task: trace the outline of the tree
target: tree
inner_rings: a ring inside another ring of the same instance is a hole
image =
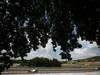
[[[1,53],[3,54],[1,55],[0,56],[0,75],[1,75],[1,72],[6,69],[10,68],[11,64],[12,66],[12,60],[11,62],[10,57],[11,56],[7,55],[6,51]]]
[[[28,63],[27,61],[25,62],[27,63],[23,62],[22,65],[25,64],[26,66],[26,63],[29,65],[27,66],[40,67],[60,67],[61,65],[61,63],[56,59],[51,60],[51,59],[40,57],[41,58],[37,57],[36,58],[29,60],[28,59]]]
[[[76,15],[76,20],[78,21],[76,21],[78,25],[78,33],[80,34],[81,38],[86,40],[90,41],[91,44],[93,41],[96,41],[98,45],[99,48],[100,46],[100,13],[99,15],[100,11],[100,1],[98,0],[82,0],[80,1],[79,2],[76,6],[78,6],[73,10],[75,17]]]
[[[0,0],[0,51],[4,49],[6,50],[14,53],[13,56],[16,57],[21,57],[22,59],[23,60],[27,53],[33,48],[33,50],[39,49],[38,48],[39,44],[40,45],[45,48],[47,41],[48,43],[48,39],[52,38],[52,43],[54,50],[59,44],[61,47],[61,49],[66,56],[67,56],[66,59],[71,59],[70,51],[73,51],[75,47],[76,48],[81,48],[82,46],[78,43],[77,39],[79,36],[83,38],[81,39],[85,39],[91,41],[90,43],[92,43],[92,41],[96,41],[99,47],[100,43],[100,25],[99,27],[100,21],[100,16],[99,11],[100,13],[100,6],[99,8],[100,2],[99,0],[57,0],[54,0],[13,0]]]

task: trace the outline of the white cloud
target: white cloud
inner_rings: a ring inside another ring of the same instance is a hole
[[[90,57],[97,56],[97,54],[91,51],[89,51],[91,50],[86,48],[84,49],[75,49],[74,52],[71,53],[73,59],[81,59]]]
[[[77,49],[79,50],[75,50],[74,53],[77,54],[85,56],[96,56],[96,54],[94,53],[88,52],[87,49],[83,50]]]
[[[76,48],[73,52],[71,52],[72,57],[74,60],[77,59],[81,59],[94,56],[99,56],[100,55],[100,51],[96,43],[97,42],[93,42],[93,44],[91,44],[87,41],[83,40],[82,42],[80,37],[79,39],[80,44],[81,43],[83,47],[79,49],[80,48]],[[59,46],[55,49],[58,51],[55,52],[53,51],[52,44],[51,45],[52,40],[50,39],[47,44],[46,47],[47,48],[42,48],[41,45],[37,51],[33,51],[33,49],[29,54],[28,52],[28,57],[24,57],[27,59],[30,59],[36,57],[44,57],[53,59],[54,58],[61,60],[61,58],[59,54],[60,54],[61,50],[60,51],[60,46]]]
[[[47,44],[45,48],[44,48],[40,46],[39,45],[39,49],[36,51],[31,50],[31,51],[32,52],[28,53],[28,57],[24,57],[27,59],[31,59],[37,57],[44,57],[52,59],[54,58],[59,59],[61,58],[59,54],[60,54],[61,50],[60,52],[60,46],[59,46],[55,49],[58,51],[55,52],[53,51],[52,44],[51,45],[52,40],[50,39]]]
[[[90,44],[89,41],[84,40],[82,41],[80,37],[79,39],[80,44],[81,43],[83,47],[79,49],[80,48],[76,48],[73,52],[71,52],[73,60],[74,59],[81,59],[95,56],[100,56],[100,50],[97,45],[96,42],[93,42],[93,44]]]

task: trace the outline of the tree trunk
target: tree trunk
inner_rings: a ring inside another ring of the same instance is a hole
[[[24,63],[24,58],[25,57],[21,56],[21,59]]]

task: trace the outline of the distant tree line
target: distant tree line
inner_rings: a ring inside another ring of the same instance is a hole
[[[21,63],[21,66],[25,66],[38,67],[60,67],[61,66],[61,62],[56,59],[51,59],[53,60],[46,58],[41,57],[37,57],[35,58],[34,58],[30,60],[24,60],[24,62],[23,62],[19,60],[14,61],[14,63]]]

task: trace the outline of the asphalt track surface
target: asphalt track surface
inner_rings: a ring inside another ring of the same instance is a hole
[[[60,70],[62,71],[58,70],[41,70],[33,73],[28,70],[10,70],[3,72],[2,71],[2,75],[16,74],[19,74],[17,75],[22,74],[27,74],[25,75],[32,74],[37,74],[50,73],[78,73],[91,72],[100,72],[100,70],[96,70],[94,69],[92,70]]]

